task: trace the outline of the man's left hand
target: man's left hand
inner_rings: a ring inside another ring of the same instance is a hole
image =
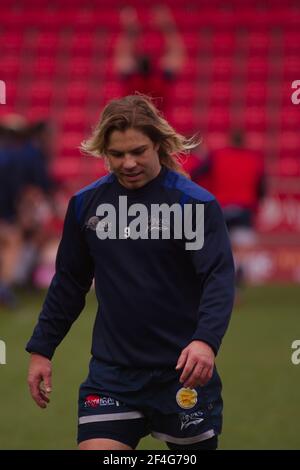
[[[197,340],[193,340],[187,347],[183,349],[180,355],[176,366],[176,370],[183,369],[182,373],[179,380],[186,388],[194,388],[199,385],[204,386],[211,378],[213,374],[215,355],[211,347],[207,343]]]

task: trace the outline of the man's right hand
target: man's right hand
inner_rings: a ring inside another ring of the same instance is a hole
[[[37,404],[40,408],[46,408],[48,403],[50,402],[48,395],[51,391],[51,380],[52,366],[51,361],[47,358],[41,355],[36,353],[32,353],[29,366],[28,377],[28,383],[31,395],[33,399]]]

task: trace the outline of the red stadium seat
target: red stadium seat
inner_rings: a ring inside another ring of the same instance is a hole
[[[231,101],[232,97],[232,90],[229,83],[227,81],[224,81],[220,82],[214,82],[212,83],[207,91],[208,93],[210,106],[215,107],[221,106],[228,107]]]
[[[195,61],[190,58],[187,58],[179,75],[181,80],[195,80],[197,77],[198,70],[199,68],[199,64]]]
[[[52,57],[45,57],[43,56],[34,61],[32,71],[32,76],[35,78],[39,78],[39,79],[43,78],[48,79],[53,77],[58,70],[57,63],[55,59],[51,56]]]
[[[172,95],[178,104],[185,105],[189,106],[191,103],[195,103],[197,100],[200,94],[200,88],[198,83],[195,83],[191,81],[178,81],[180,82],[174,84]]]
[[[252,131],[248,130],[246,134],[246,147],[247,147],[251,149],[260,151],[264,153],[267,147],[266,136],[264,132]]]
[[[25,112],[27,118],[30,122],[34,122],[43,120],[48,121],[48,120],[50,116],[51,109],[47,105],[45,106],[35,106],[27,107],[26,114]]]
[[[250,106],[245,109],[245,124],[246,128],[250,131],[262,131],[266,130],[267,124],[267,114],[265,108],[260,106]]]
[[[247,63],[247,77],[249,81],[256,80],[266,80],[269,76],[270,71],[269,66],[269,64],[266,58],[266,57],[253,56],[255,57],[249,57]]]
[[[84,57],[79,57],[73,56],[75,57],[72,57],[69,63],[71,76],[73,76],[73,73],[78,75],[81,74],[84,76],[85,73],[89,74],[92,70],[92,66],[90,58]]]
[[[248,49],[248,54],[253,57],[261,56],[266,58],[268,54],[271,49],[271,35],[267,32],[263,30],[264,31],[257,31],[253,30],[255,31],[250,31],[249,34],[247,43]]]
[[[89,119],[89,115],[86,113],[85,109],[80,106],[76,107],[64,106],[61,111],[55,114],[55,120],[59,126],[62,132],[70,133],[68,132],[76,133],[83,133],[87,127]]]
[[[281,26],[283,18],[282,14],[275,10],[269,9],[254,8],[249,4],[238,10],[237,20],[239,24],[245,27],[263,31],[268,28],[275,26]]]
[[[89,93],[89,89],[88,82],[85,83],[80,81],[81,82],[72,82],[68,84],[66,96],[66,102],[67,106],[83,106],[87,104]]]
[[[204,143],[211,151],[219,149],[226,147],[228,144],[228,137],[227,132],[221,131],[222,132],[212,130],[206,134],[204,137]]]
[[[283,41],[283,49],[284,55],[285,57],[290,55],[290,54],[294,55],[295,54],[300,54],[300,33],[299,31],[295,31],[291,30],[293,31],[286,31],[284,32]]]
[[[61,44],[60,39],[61,39],[59,35],[57,33],[53,32],[46,31],[39,34],[38,35],[36,39],[35,37],[34,46],[37,54],[41,56],[55,56]]]
[[[212,65],[212,77],[213,81],[222,81],[231,80],[231,79],[233,75],[233,58],[229,56],[230,57],[224,57],[220,56],[222,57],[214,58]]]
[[[164,40],[161,34],[159,34],[156,32],[145,32],[143,36],[142,41],[141,48],[145,54],[149,54],[151,56],[155,58],[160,56],[162,51],[164,51]]]
[[[232,56],[235,50],[236,44],[236,35],[234,32],[228,31],[217,31],[213,36],[212,41],[212,45],[213,53],[215,56],[219,56],[223,57],[227,55]]]
[[[282,152],[286,151],[290,152],[294,152],[297,153],[300,148],[300,136],[299,132],[291,130],[286,130],[279,133],[277,143],[278,141],[278,145]]]
[[[197,31],[201,25],[202,24],[201,17],[201,12],[197,9],[192,9],[192,8],[189,10],[181,8],[177,8],[175,7],[172,12],[174,18],[176,23],[177,24],[181,25],[182,29],[186,31]]]
[[[111,32],[120,30],[120,26],[119,15],[120,9],[118,8],[99,8],[94,11],[93,16],[93,20],[97,28],[106,28],[108,32],[109,31]]]
[[[296,155],[292,154],[290,156],[288,152],[281,152],[280,157],[278,161],[278,165],[277,170],[278,172],[278,176],[284,177],[284,176],[288,177],[289,176],[300,176],[300,167],[299,152],[297,155],[298,158],[295,158]]]
[[[183,35],[184,44],[188,55],[193,56],[197,56],[200,50],[200,46],[201,42],[200,35],[196,33],[191,33],[185,32]]]
[[[86,123],[84,119],[84,114],[83,116],[82,112],[80,117],[72,117],[70,116],[64,120],[61,124],[61,128],[63,132],[81,132],[85,129]]]
[[[109,101],[111,99],[121,97],[123,93],[123,89],[122,84],[118,81],[110,81],[109,83],[105,83],[102,88],[102,93],[103,99],[105,103]]]
[[[66,132],[68,133],[61,134],[60,138],[58,140],[57,150],[59,155],[62,157],[69,157],[80,156],[79,146],[84,138],[84,136],[82,132]]]
[[[197,128],[196,116],[195,112],[191,106],[177,106],[172,109],[170,113],[168,113],[167,117],[176,130],[185,134],[189,134],[194,133],[196,126]]]
[[[300,54],[298,55],[288,56],[284,59],[283,64],[283,78],[292,82],[294,80],[299,79],[300,61]]]
[[[95,48],[95,37],[93,33],[90,34],[86,33],[79,33],[77,34],[73,34],[71,38],[71,42],[70,49],[72,55],[78,57],[80,56],[85,57],[90,57]]]
[[[72,178],[78,178],[80,174],[80,159],[79,156],[71,158],[58,158],[54,160],[52,164],[50,169],[52,177],[58,182],[62,183]]]
[[[231,124],[231,120],[230,115],[228,109],[227,109],[222,106],[221,107],[217,107],[211,108],[210,109],[208,116],[208,131],[217,132],[221,131],[223,132],[227,132],[230,128]]]
[[[55,91],[51,83],[47,82],[43,83],[44,82],[41,82],[28,90],[29,94],[30,106],[45,106],[50,107],[51,104],[55,94]]]
[[[246,105],[255,106],[265,106],[266,104],[268,89],[265,83],[260,81],[258,82],[249,82],[246,87],[245,93],[245,97]]]
[[[1,79],[4,80],[9,81],[13,81],[15,82],[19,77],[21,70],[21,63],[19,57],[15,55],[5,55],[7,56],[2,56],[1,61]]]
[[[13,55],[20,54],[22,48],[24,44],[24,37],[22,33],[21,32],[5,31],[6,32],[1,32],[0,41],[1,39],[1,54],[3,58],[6,54],[11,54]],[[1,20],[2,22],[2,17]]]
[[[282,131],[283,130],[291,130],[300,132],[299,131],[299,109],[294,105],[290,104],[289,108],[283,109],[285,108],[282,109],[280,121]]]

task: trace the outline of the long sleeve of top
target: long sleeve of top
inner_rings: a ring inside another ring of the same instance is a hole
[[[228,325],[233,304],[234,292],[234,270],[230,244],[225,223],[223,218],[222,211],[217,202],[214,200],[205,206],[205,210],[204,221],[210,221],[204,224],[204,244],[203,249],[191,252],[192,259],[202,290],[202,294],[198,314],[199,319],[193,339],[198,340],[202,340],[209,344],[217,355],[223,337]]]
[[[114,174],[109,174],[78,192],[71,200],[66,217],[62,240],[58,251],[56,273],[51,284],[36,327],[27,346],[28,352],[36,352],[51,358],[55,350],[84,306],[85,297],[94,276],[98,309],[93,331],[92,354],[97,360],[116,365],[147,368],[164,367],[175,367],[179,354],[194,338],[207,342],[217,353],[229,322],[233,301],[234,269],[230,246],[221,210],[213,195],[181,175],[162,166],[160,174],[140,189],[128,190],[120,184]],[[164,228],[172,226],[172,219],[157,219],[151,211],[154,204],[179,205],[183,210],[188,203],[193,210],[198,204],[204,205],[204,244],[200,249],[187,251],[184,237],[163,237]],[[148,212],[147,227],[140,238],[131,237],[129,228],[134,216],[127,210],[127,220],[123,227],[121,218],[126,212],[120,201],[125,196],[128,208],[140,203]],[[107,221],[107,211],[108,205],[115,210],[115,217]]]

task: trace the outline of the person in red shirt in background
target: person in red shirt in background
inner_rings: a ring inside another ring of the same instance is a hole
[[[231,144],[227,147],[208,153],[200,160],[198,165],[195,164],[194,159],[191,163],[191,169],[190,173],[192,180],[212,192],[222,207],[225,219],[233,245],[248,245],[255,242],[255,217],[261,199],[265,196],[266,190],[266,184],[263,161],[263,156],[260,152],[245,148],[244,142],[244,134],[239,130],[233,130],[231,137]],[[242,265],[236,265],[237,286],[242,285],[244,278],[244,271]]]
[[[236,229],[253,229],[255,218],[259,203],[266,193],[266,185],[263,161],[263,155],[256,151],[245,148],[244,143],[244,136],[241,131],[235,130],[231,137],[232,145],[226,148],[217,150],[211,154],[211,178],[212,190],[215,194],[222,207],[227,225],[230,232],[232,232]]]
[[[152,21],[158,30],[157,34],[162,33],[164,38],[164,51],[160,57],[154,57],[145,50],[145,43],[141,25],[138,19],[137,12],[134,7],[126,7],[121,10],[120,19],[123,29],[116,43],[114,61],[114,69],[123,82],[123,95],[131,95],[137,92],[159,99],[157,105],[161,110],[165,111],[171,105],[172,91],[172,85],[177,77],[185,61],[185,51],[184,44],[176,27],[176,25],[168,6],[158,6],[153,10]]]

